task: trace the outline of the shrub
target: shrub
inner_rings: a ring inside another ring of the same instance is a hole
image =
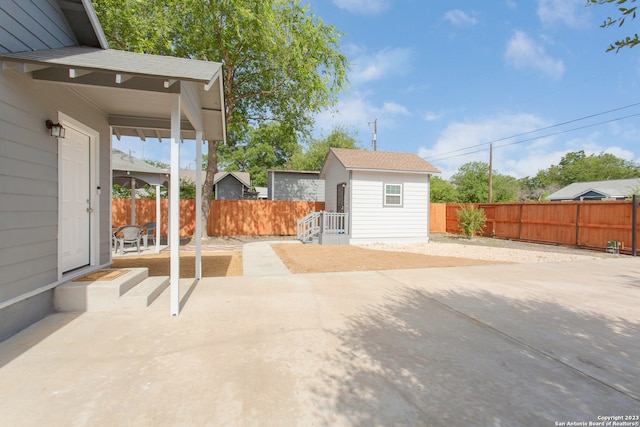
[[[460,206],[457,212],[458,222],[462,235],[469,238],[473,237],[481,232],[486,223],[486,216],[484,210],[477,208],[473,205],[460,205]]]

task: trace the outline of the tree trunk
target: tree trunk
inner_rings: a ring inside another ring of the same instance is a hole
[[[213,184],[215,177],[215,175],[218,171],[217,165],[218,161],[217,156],[217,148],[220,141],[208,141],[208,149],[207,160],[206,175],[202,191],[202,202],[201,211],[202,225],[201,238],[208,238],[208,218],[212,200],[213,188]]]

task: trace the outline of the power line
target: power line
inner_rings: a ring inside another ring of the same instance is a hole
[[[589,115],[541,128],[489,141],[442,153],[436,154],[430,157],[426,157],[427,160],[434,161],[448,159],[457,156],[451,156],[440,159],[441,156],[467,150],[470,149],[523,136],[534,133],[573,123],[595,117],[607,114],[625,109],[640,105],[639,103],[632,104],[602,112]],[[483,151],[487,149],[461,154],[461,156]],[[497,147],[500,147],[513,144],[506,144]],[[617,118],[611,121],[619,120]],[[552,134],[547,136],[552,136],[556,134]],[[582,129],[580,128],[576,128],[575,130]]]
[[[640,113],[630,115],[626,116],[612,119],[579,127],[556,132],[523,140],[505,144],[499,145],[493,148],[500,148],[532,141],[571,132],[574,131],[601,125],[630,118],[640,116]],[[481,152],[488,151],[488,147],[483,149],[470,152],[446,157],[437,159],[437,161],[440,161],[452,158],[460,157]],[[471,148],[487,144],[480,144],[470,147]],[[509,138],[504,138],[500,140],[508,139]]]

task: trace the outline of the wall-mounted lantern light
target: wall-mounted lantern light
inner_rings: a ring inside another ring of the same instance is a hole
[[[50,120],[46,120],[46,126],[50,131],[51,136],[53,136],[57,138],[65,138],[65,128],[59,123],[55,123],[55,124]]]

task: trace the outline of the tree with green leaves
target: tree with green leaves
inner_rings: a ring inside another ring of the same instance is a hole
[[[319,138],[311,138],[304,150],[295,154],[290,161],[291,169],[297,170],[320,171],[323,165],[330,148],[337,148],[360,149],[362,148],[357,138],[357,134],[343,126],[336,126],[327,137]]]
[[[462,203],[485,203],[488,201],[489,189],[489,165],[484,162],[470,162],[462,165],[452,177],[451,182],[457,190],[459,195],[459,201]],[[517,180],[511,176],[498,174],[494,170],[493,175],[493,202],[507,202],[516,200],[519,190],[519,186]]]
[[[290,131],[292,135],[309,133],[315,113],[334,104],[346,84],[347,58],[341,51],[339,44],[342,33],[312,14],[310,6],[302,6],[299,0],[153,0],[141,1],[119,0],[92,0],[112,48],[148,53],[222,62],[226,124],[228,129],[237,124],[258,123],[271,120],[278,121]],[[207,177],[203,187],[202,217],[205,224],[208,216],[214,176],[217,171],[217,158],[219,141],[208,141]]]
[[[586,5],[595,5],[614,4],[617,8],[618,16],[613,18],[610,16],[605,20],[601,26],[601,28],[607,28],[615,26],[620,27],[624,25],[627,18],[635,19],[637,6],[631,6],[630,3],[635,3],[635,0],[588,0]],[[617,52],[621,49],[627,47],[631,48],[640,43],[640,40],[637,33],[632,36],[627,36],[623,39],[617,40],[606,49],[606,51],[611,51],[615,50]]]
[[[249,172],[254,186],[267,186],[267,169],[284,169],[291,159],[295,155],[301,150],[296,138],[277,122],[269,122],[255,128],[251,127],[240,132],[229,132],[227,143],[218,145],[218,165],[220,170],[227,171]]]
[[[437,176],[430,177],[430,194],[432,203],[457,203],[459,200],[459,195],[457,190],[454,185],[447,181]]]
[[[554,184],[563,187],[575,182],[602,181],[619,179],[636,178],[640,177],[640,165],[634,162],[623,159],[609,153],[605,153],[586,155],[584,151],[569,152],[562,157],[558,165],[552,165],[547,169],[539,171],[535,180],[545,187]]]

